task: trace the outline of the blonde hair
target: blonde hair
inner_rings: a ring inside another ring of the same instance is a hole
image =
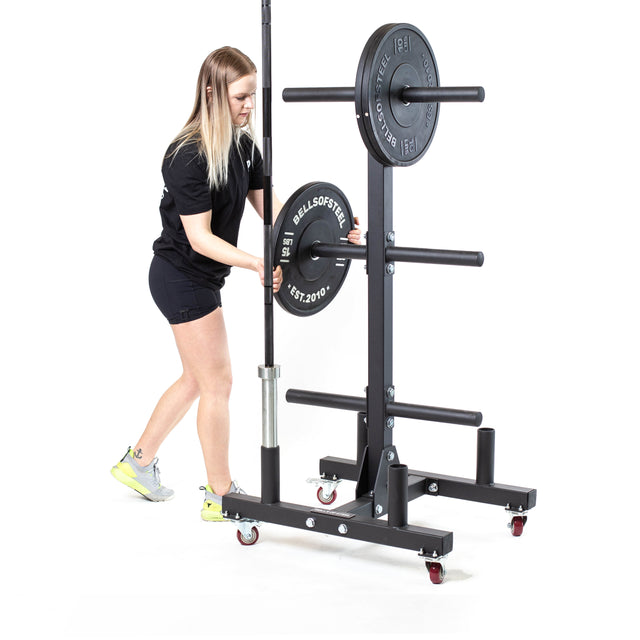
[[[243,77],[257,72],[256,66],[243,52],[231,47],[224,47],[211,52],[202,64],[199,74],[194,105],[188,121],[173,141],[178,143],[173,151],[172,156],[188,143],[196,142],[201,155],[206,158],[208,167],[208,181],[211,188],[219,188],[227,184],[228,176],[229,156],[232,144],[239,146],[241,136],[244,132],[255,142],[255,134],[252,110],[247,122],[242,126],[233,125],[228,100],[228,85]]]

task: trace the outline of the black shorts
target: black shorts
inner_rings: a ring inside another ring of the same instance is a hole
[[[203,286],[191,279],[166,260],[158,256],[154,256],[149,271],[149,283],[151,294],[156,304],[170,324],[180,324],[198,319],[210,313],[221,306],[220,290]]]

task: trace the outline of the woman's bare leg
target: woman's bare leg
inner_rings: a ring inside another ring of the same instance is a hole
[[[145,430],[133,450],[137,462],[142,466],[148,465],[153,459],[162,443],[171,431],[181,420],[197,398],[199,393],[198,383],[195,378],[185,371],[181,377],[163,394],[155,408]]]
[[[200,398],[197,417],[197,427],[204,458],[208,483],[215,492],[220,495],[227,493],[231,484],[231,478],[228,459],[230,422],[229,415],[229,400],[232,382],[231,366],[226,329],[222,309],[218,309],[198,320],[172,326],[186,375],[197,382]]]

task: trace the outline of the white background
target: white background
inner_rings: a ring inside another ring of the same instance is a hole
[[[281,200],[309,180],[328,180],[342,188],[366,230],[366,155],[350,105],[285,105],[278,97],[285,86],[353,86],[359,56],[370,33],[386,22],[412,22],[426,34],[435,52],[442,85],[484,85],[485,103],[443,105],[434,141],[425,157],[413,167],[394,170],[394,208],[397,245],[484,251],[483,269],[398,264],[395,278],[394,375],[398,401],[482,411],[497,437],[496,482],[538,488],[538,502],[520,539],[510,537],[501,508],[427,497],[409,504],[410,523],[455,531],[445,584],[433,586],[415,553],[264,524],[259,545],[241,548],[232,525],[203,523],[199,518],[205,476],[192,410],[159,451],[164,482],[177,492],[172,503],[151,504],[112,480],[108,470],[137,439],[160,394],[180,372],[170,330],[152,302],[146,281],[152,242],[160,231],[161,154],[190,113],[199,65],[210,50],[231,43],[260,63],[260,2],[189,1],[13,2],[2,18],[2,321],[2,568],[4,637],[115,637],[352,636],[358,633],[513,637],[607,632],[612,638],[632,621],[637,594],[637,492],[638,274],[637,258],[638,40],[633,2],[463,1],[273,2],[274,183]],[[315,506],[314,488],[304,482],[324,455],[355,457],[355,414],[285,404],[284,390],[293,387],[361,396],[366,382],[366,276],[357,262],[337,300],[320,315],[301,320],[276,309],[276,360],[282,365],[280,416],[283,500]],[[232,473],[249,493],[259,493],[260,389],[256,366],[263,361],[262,293],[254,274],[235,270],[222,293],[234,365]],[[469,428],[398,419],[393,441],[409,468],[474,477],[475,433]],[[262,222],[247,209],[239,246],[260,253]],[[354,485],[345,482],[339,496],[351,500]]]

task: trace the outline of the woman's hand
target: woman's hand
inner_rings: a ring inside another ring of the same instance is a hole
[[[280,266],[279,266],[273,270],[273,292],[276,293],[279,291],[280,286],[282,282],[282,271]],[[264,286],[265,282],[264,271],[264,260],[261,258],[256,258],[255,269],[259,275],[262,286]]]
[[[355,216],[354,220],[356,227],[348,233],[347,237],[350,243],[357,244],[361,244],[361,238],[362,232],[358,227],[359,223],[359,219]]]

